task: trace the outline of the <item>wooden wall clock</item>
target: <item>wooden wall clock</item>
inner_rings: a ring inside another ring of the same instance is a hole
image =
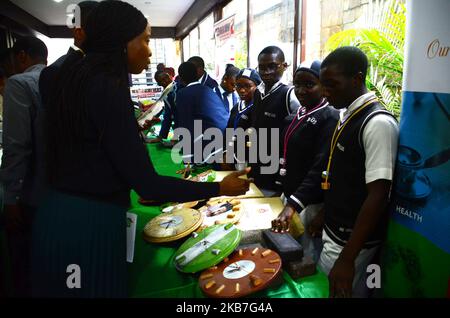
[[[189,235],[194,231],[199,228],[202,223],[202,215],[199,211],[192,209],[179,209],[169,213],[165,213],[154,218],[146,225],[143,232],[145,241],[146,240],[153,243],[162,243],[175,241]]]
[[[199,285],[202,291],[206,296],[216,298],[234,298],[243,297],[259,291],[269,286],[277,277],[280,273],[282,262],[280,257],[275,251],[268,249],[262,249],[257,247],[250,249],[240,249],[234,252],[229,258],[225,258],[223,262],[202,272],[199,279]]]

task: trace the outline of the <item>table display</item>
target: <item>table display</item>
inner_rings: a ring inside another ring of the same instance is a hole
[[[205,296],[199,284],[200,271],[196,274],[187,274],[176,269],[174,262],[175,254],[187,237],[175,241],[162,244],[149,243],[141,234],[148,223],[157,216],[166,215],[161,211],[168,205],[156,206],[145,206],[138,203],[139,196],[132,190],[131,195],[131,206],[129,211],[137,215],[136,236],[134,244],[134,257],[132,263],[128,263],[129,283],[129,296],[135,298],[178,298],[182,299],[191,298],[204,298]],[[284,270],[279,279],[284,282],[280,284],[271,283],[266,288],[246,297],[269,298],[305,298],[312,297],[317,298],[328,297],[328,283],[327,276],[319,271],[310,276],[294,279]],[[180,163],[174,163],[171,151],[158,144],[148,144],[148,150],[157,174],[181,178],[175,173],[184,166]],[[267,202],[271,204],[273,210],[281,211],[283,204],[279,198],[266,198]],[[254,202],[251,199],[240,199],[241,207],[245,207],[244,201]],[[274,208],[273,201],[277,201],[278,208]],[[240,245],[244,241],[241,237]],[[234,226],[239,228],[239,223]]]

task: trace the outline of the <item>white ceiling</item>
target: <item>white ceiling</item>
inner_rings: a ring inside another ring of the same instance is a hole
[[[175,27],[195,0],[128,0],[124,1],[133,5],[143,12],[153,27]],[[9,0],[13,3],[48,25],[65,25],[67,20],[66,9],[68,5],[81,2],[83,0],[64,0],[58,3],[52,0]]]

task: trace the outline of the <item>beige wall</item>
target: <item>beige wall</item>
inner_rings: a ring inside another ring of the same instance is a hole
[[[386,11],[389,0],[307,0],[306,44],[306,51],[305,60],[323,58],[326,53],[323,48],[330,36],[343,30],[361,27],[378,27],[380,22],[378,18],[384,9]],[[366,18],[370,16],[369,20]]]

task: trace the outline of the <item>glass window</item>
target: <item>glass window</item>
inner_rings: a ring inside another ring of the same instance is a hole
[[[181,57],[176,47],[177,42],[172,39],[150,39],[150,48],[152,52],[151,63],[148,69],[143,71],[140,75],[132,75],[133,85],[155,85],[154,76],[157,69],[157,65],[160,63],[164,63],[168,67],[173,67],[176,71],[181,61]]]
[[[215,51],[214,28],[214,21],[213,14],[211,14],[199,24],[200,43],[199,47],[200,55],[204,60],[205,62],[205,70],[213,77],[215,73]]]
[[[257,57],[262,49],[268,46],[273,45],[280,47],[283,51],[285,55],[285,59],[289,66],[284,75],[283,80],[288,83],[292,83],[293,71],[294,32],[295,0],[267,0],[263,1],[257,0],[250,0],[252,11],[251,37],[250,44],[250,67],[255,68],[258,66]]]
[[[189,59],[190,55],[190,36],[188,35],[182,40],[183,46],[183,55],[184,61],[187,61]]]
[[[234,62],[235,66],[242,69],[247,67],[247,58],[248,54],[247,41],[247,0],[233,0],[227,5],[223,9],[223,18],[227,18],[234,15],[235,49],[235,60]],[[258,2],[266,2],[266,0]]]
[[[199,54],[199,34],[198,29],[196,26],[190,33],[190,52],[189,57],[196,56],[200,55]]]

